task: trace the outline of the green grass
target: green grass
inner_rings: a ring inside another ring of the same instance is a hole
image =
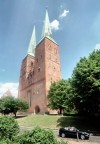
[[[50,115],[52,116],[48,115],[28,115],[28,116],[20,118],[17,119],[17,120],[19,124],[19,125],[24,126],[29,126],[34,127],[38,126],[44,128],[54,128],[52,129],[59,127],[58,125],[57,127],[57,122],[60,117],[61,119],[61,116],[54,116]]]
[[[20,118],[17,118],[18,123],[20,126],[33,127],[40,126],[38,127],[44,128],[59,129],[59,127],[75,126],[76,127],[79,129],[89,130],[94,131],[100,131],[100,127],[99,123],[100,119],[97,119],[93,117],[89,118],[87,117],[71,116],[65,116],[53,115],[55,116],[51,115],[28,115],[28,116]]]

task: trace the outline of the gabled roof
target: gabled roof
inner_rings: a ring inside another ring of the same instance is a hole
[[[12,96],[12,94],[10,90],[8,89],[3,95],[3,97],[10,96]]]

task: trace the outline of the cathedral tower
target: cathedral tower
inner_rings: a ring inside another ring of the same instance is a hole
[[[26,100],[29,104],[30,108],[29,107],[29,112],[33,112],[36,113],[40,112],[41,113],[50,112],[50,111],[47,106],[48,102],[47,96],[51,83],[51,82],[60,80],[61,78],[61,69],[60,62],[59,47],[52,37],[52,34],[50,25],[49,18],[47,10],[46,9],[46,13],[43,28],[42,35],[41,39],[37,45],[36,44],[35,32],[35,28],[34,28],[31,39],[29,45],[27,56],[23,59],[21,68],[19,84],[19,97]]]

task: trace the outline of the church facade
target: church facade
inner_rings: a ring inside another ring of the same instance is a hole
[[[49,18],[47,10],[46,9],[46,13],[43,28],[42,34],[42,38],[40,40],[36,46],[36,44],[35,27],[34,27],[31,39],[29,45],[27,54],[25,58],[23,59],[21,67],[19,83],[19,88],[18,97],[23,99],[26,100],[29,104],[29,112],[32,113],[48,113],[46,112],[52,113],[52,111],[47,107],[48,103],[48,99],[47,97],[50,86],[53,81],[57,81],[61,79],[61,73],[60,56],[59,47],[58,45],[52,37],[52,35]]]

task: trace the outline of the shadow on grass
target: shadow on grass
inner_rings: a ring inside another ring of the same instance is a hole
[[[17,119],[25,117],[27,117],[27,115],[17,115],[16,118]]]
[[[89,117],[75,116],[63,116],[65,117],[60,117],[57,122],[58,123],[57,126],[64,127],[73,126],[81,130],[92,131],[100,131],[100,117]]]

